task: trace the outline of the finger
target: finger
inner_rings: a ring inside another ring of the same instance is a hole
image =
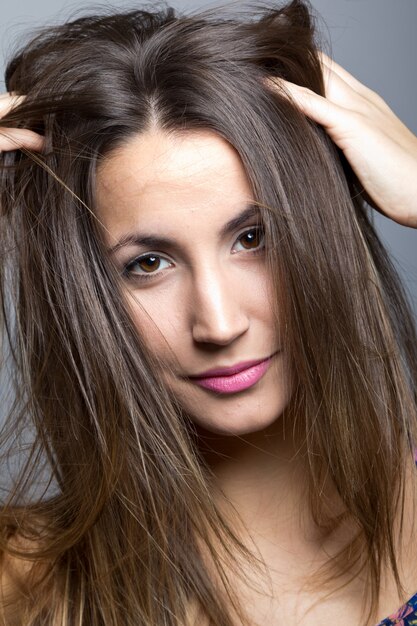
[[[358,80],[344,68],[340,65],[333,59],[332,59],[323,52],[318,50],[318,54],[325,67],[325,71],[330,71],[335,73],[339,76],[349,85],[355,90],[360,92],[362,88],[367,88]]]
[[[0,94],[0,117],[3,117],[9,113],[13,108],[17,106],[25,100],[25,96],[15,94],[15,93]]]
[[[344,71],[340,74],[332,69],[335,64],[326,54],[326,58],[332,65],[324,65],[322,69],[325,88],[325,98],[337,105],[348,110],[366,115],[369,114],[369,108],[370,104],[375,105],[382,110],[387,108],[386,104],[378,95],[362,85],[351,76],[348,72]],[[362,89],[354,89],[355,83],[361,85]],[[349,75],[353,81],[347,82],[344,77],[349,80]],[[368,96],[371,92],[372,97]],[[319,51],[320,55],[323,54]]]
[[[328,130],[346,128],[346,119],[347,109],[333,102],[327,98],[319,95],[309,89],[282,79],[278,79],[278,83],[279,87],[286,89],[291,97],[300,107],[306,115],[318,123],[322,125]],[[277,81],[276,77],[271,77],[266,80],[272,88],[276,88]]]
[[[363,84],[333,59],[332,59],[322,51],[318,50],[319,57],[323,64],[323,73],[326,85],[331,79],[332,73],[338,76],[348,85],[358,93],[367,99],[377,104],[379,104],[381,97],[375,92],[367,86]]]
[[[369,98],[352,87],[352,85],[348,83],[337,73],[328,68],[323,72],[325,85],[325,97],[334,103],[353,111],[364,112],[369,108]]]
[[[43,150],[44,146],[44,137],[30,130],[25,129],[7,128],[0,128],[0,151],[11,151],[23,148],[38,152]]]
[[[369,101],[353,89],[338,75],[327,68],[323,73],[325,85],[325,98],[329,101],[347,110],[359,113],[366,114],[369,107]],[[298,93],[303,94],[305,90],[314,96],[315,92],[306,87],[295,84],[280,77],[269,76],[266,80],[273,80],[274,84],[283,86],[284,90],[286,85],[297,97]]]

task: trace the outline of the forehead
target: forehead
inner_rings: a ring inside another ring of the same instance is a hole
[[[239,206],[245,201],[252,198],[250,187],[238,153],[228,142],[211,131],[183,132],[174,135],[154,130],[135,136],[108,156],[99,166],[97,177],[97,203],[100,217],[106,221],[125,220],[140,212],[142,216],[151,212],[154,215],[169,211],[216,209],[225,210]]]

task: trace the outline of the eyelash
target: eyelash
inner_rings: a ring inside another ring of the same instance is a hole
[[[138,263],[152,257],[159,259],[164,259],[161,254],[147,253],[137,257],[131,261],[130,261],[124,266],[122,276],[128,280],[144,282],[152,279],[163,272],[164,270],[140,274],[136,274],[130,270]],[[260,234],[261,240],[260,244],[255,249],[247,249],[246,251],[253,254],[260,253],[264,248],[264,230],[262,226],[255,226],[246,229],[238,236],[235,243],[252,232],[256,232]]]

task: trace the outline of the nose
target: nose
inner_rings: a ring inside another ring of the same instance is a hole
[[[249,319],[245,311],[244,304],[247,299],[243,292],[244,286],[233,280],[218,268],[218,270],[211,270],[207,269],[194,278],[193,292],[191,296],[192,304],[192,335],[195,342],[223,346],[230,344],[249,329]]]

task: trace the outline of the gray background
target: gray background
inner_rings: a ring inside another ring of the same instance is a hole
[[[399,117],[413,132],[417,134],[417,42],[415,33],[417,26],[417,0],[310,0],[318,16],[317,26],[324,42],[324,48],[332,57],[361,81],[380,94]],[[81,8],[83,12],[100,7],[96,2],[71,2],[63,0],[15,0],[2,5],[0,31],[0,67],[2,71],[4,62],[32,29],[48,23],[56,23],[71,17]],[[384,242],[388,247],[409,292],[417,317],[417,230],[400,226],[375,212],[375,222]],[[181,10],[189,12],[231,2],[206,2],[195,0],[170,0],[169,4]],[[110,3],[102,2],[101,6],[132,8],[143,6],[144,2],[138,1],[114,0]],[[269,4],[281,5],[281,0]],[[4,91],[4,82],[0,87]]]

